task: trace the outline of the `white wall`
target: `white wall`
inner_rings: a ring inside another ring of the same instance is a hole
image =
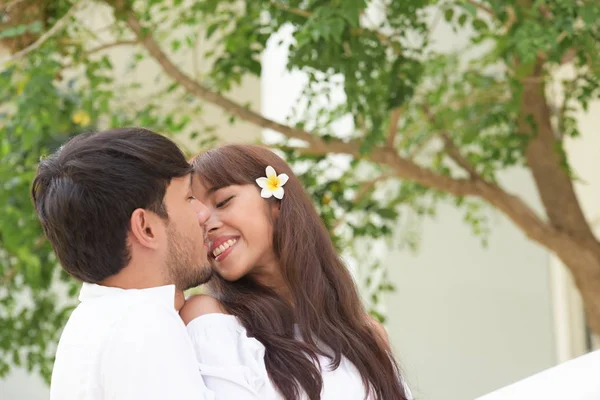
[[[462,213],[449,206],[439,208],[438,217],[424,223],[421,246],[417,255],[401,252],[390,252],[386,263],[392,281],[397,285],[397,291],[386,298],[389,317],[388,331],[407,378],[419,400],[458,400],[471,399],[554,365],[555,355],[548,271],[548,253],[530,242],[505,218],[496,215],[488,248],[484,249],[462,220]],[[510,176],[512,187],[522,192],[527,190],[529,183],[524,174],[515,171]]]

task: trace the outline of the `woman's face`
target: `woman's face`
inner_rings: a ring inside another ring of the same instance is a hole
[[[196,175],[194,177],[192,187],[193,195],[209,208],[210,217],[205,224],[209,242],[209,259],[213,261],[214,268],[225,280],[234,281],[246,275],[258,275],[269,274],[276,266],[276,258],[273,249],[273,222],[277,215],[277,209],[276,205],[260,197],[260,188],[252,184],[227,186],[217,190],[213,191],[203,185]]]

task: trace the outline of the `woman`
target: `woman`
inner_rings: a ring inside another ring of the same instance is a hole
[[[327,231],[300,183],[286,163],[269,150],[253,145],[229,145],[209,151],[194,159],[193,193],[213,212],[206,228],[216,275],[209,285],[213,297],[197,296],[188,300],[181,313],[194,342],[201,365],[203,355],[215,350],[214,340],[220,340],[224,349],[240,361],[226,373],[246,374],[248,386],[262,399],[353,399],[402,400],[408,397],[389,347],[383,328],[366,314],[351,276],[337,254]],[[204,371],[205,378],[212,373]]]

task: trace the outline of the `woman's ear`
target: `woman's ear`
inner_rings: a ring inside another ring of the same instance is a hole
[[[276,221],[278,219],[280,211],[281,203],[281,201],[275,201],[273,202],[272,202],[270,207],[271,211],[271,217],[273,221]]]

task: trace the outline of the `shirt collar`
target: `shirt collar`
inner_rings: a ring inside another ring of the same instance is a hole
[[[94,299],[107,296],[112,296],[125,293],[126,292],[143,292],[154,297],[160,301],[163,302],[172,308],[174,306],[175,290],[175,285],[170,285],[141,289],[125,289],[113,287],[109,287],[96,284],[88,283],[83,282],[79,297],[79,301],[83,303],[84,302]]]

